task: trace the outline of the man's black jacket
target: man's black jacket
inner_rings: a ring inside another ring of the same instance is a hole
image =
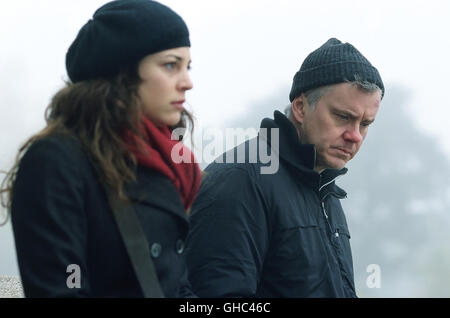
[[[339,199],[346,197],[346,193],[335,184],[335,178],[346,173],[347,169],[337,170],[326,170],[320,174],[314,172],[315,150],[314,145],[301,145],[294,127],[284,115],[276,111],[273,120],[267,118],[262,121],[261,128],[279,128],[278,147],[274,147],[277,138],[262,138],[262,134],[240,146],[246,148],[247,163],[211,163],[206,170],[206,175],[191,212],[191,229],[187,242],[187,261],[193,290],[199,297],[355,297],[353,269],[348,227]],[[249,151],[255,144],[260,145],[268,140],[274,157],[279,147],[279,170],[273,174],[261,174],[261,167],[266,166],[260,161],[251,163]],[[239,146],[231,150],[236,156]],[[221,158],[225,162],[226,154]]]

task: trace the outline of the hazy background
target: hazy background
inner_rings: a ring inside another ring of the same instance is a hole
[[[412,1],[288,1],[242,0],[238,1],[170,0],[161,2],[170,6],[184,18],[191,32],[192,78],[195,88],[187,95],[190,108],[197,118],[195,140],[200,145],[203,131],[210,127],[258,127],[262,117],[271,117],[274,109],[285,109],[292,79],[305,57],[331,37],[352,43],[379,69],[385,83],[386,93],[380,112],[358,156],[348,165],[349,173],[338,182],[348,193],[348,198],[342,201],[350,228],[357,290],[360,297],[450,297],[450,129],[448,123],[450,116],[450,102],[447,85],[450,72],[450,2],[446,0]],[[0,14],[0,170],[9,169],[19,146],[26,138],[44,126],[43,113],[50,99],[67,78],[64,65],[65,52],[80,28],[105,1],[26,0],[4,2]],[[19,275],[10,223],[0,228],[0,275]],[[381,288],[368,288],[365,281],[369,275],[366,271],[369,264],[378,264],[381,270]]]

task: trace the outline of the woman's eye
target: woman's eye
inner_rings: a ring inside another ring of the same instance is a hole
[[[165,68],[169,70],[174,70],[176,66],[176,62],[172,62],[164,64]]]

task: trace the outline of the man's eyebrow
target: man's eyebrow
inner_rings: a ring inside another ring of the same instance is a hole
[[[354,113],[350,111],[345,109],[341,109],[335,106],[332,106],[332,111],[340,113],[345,115],[351,118],[357,118],[358,116]]]
[[[332,110],[339,113],[347,116],[352,119],[358,118],[360,116],[358,116],[352,112],[348,110],[341,109],[336,107],[332,107]],[[374,123],[375,119],[366,119],[368,120],[364,120],[362,121],[366,123],[369,124]]]

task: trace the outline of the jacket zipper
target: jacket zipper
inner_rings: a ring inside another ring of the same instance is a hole
[[[325,205],[324,201],[321,201],[322,211],[325,217],[331,236],[332,235],[336,238],[340,237],[339,236],[339,232],[336,230],[335,232],[332,228],[328,218],[328,214],[326,212]]]
[[[328,215],[326,212],[324,200],[325,200],[326,196],[323,199],[322,197],[321,203],[322,211],[324,215],[331,235],[338,239],[339,235],[338,230],[334,231],[329,221]],[[330,184],[336,180],[336,179],[341,176],[337,176],[330,181],[320,187],[319,188],[319,197],[320,195],[320,191],[326,186]],[[319,178],[319,183],[321,180],[322,176],[320,173]]]
[[[326,186],[330,184],[336,180],[340,177],[342,176],[340,175],[337,176],[333,179],[320,187],[319,188],[319,194],[321,190]],[[320,176],[319,180],[321,180],[321,177],[323,176],[319,175]]]
[[[330,223],[328,218],[328,214],[326,212],[325,205],[324,201],[327,195],[326,195],[321,202],[322,211],[328,225],[328,227],[332,236],[331,239],[331,240],[340,238],[339,237],[339,233],[338,230],[334,231],[333,230]],[[353,286],[351,282],[347,276],[347,274],[346,272],[343,276],[354,295],[356,296],[356,294]],[[341,262],[337,256],[336,254],[339,264],[339,267],[342,268],[343,264],[342,266]],[[335,180],[336,178],[330,182],[324,185],[325,186]],[[324,187],[323,186],[319,188],[321,189]],[[334,235],[334,239],[333,237]]]

